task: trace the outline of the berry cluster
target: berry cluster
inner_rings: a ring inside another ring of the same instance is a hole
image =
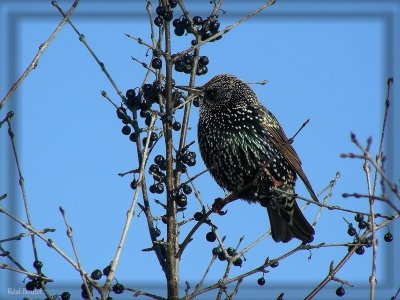
[[[187,201],[187,196],[183,193],[181,189],[177,190],[179,191],[173,191],[171,194],[172,199],[174,200],[177,206],[181,208],[185,208],[186,207],[188,202]]]
[[[186,16],[182,16],[178,18],[173,20],[174,32],[177,36],[181,36],[185,34],[185,32],[194,34],[192,33],[196,32],[200,36],[202,41],[207,39],[219,32],[220,24],[219,20],[214,17],[210,17],[205,20],[199,16],[194,16],[192,22],[185,17]],[[197,44],[196,39],[191,42],[193,46]],[[215,40],[221,39],[222,36],[218,36]]]
[[[42,288],[42,284],[46,284],[47,282],[47,281],[39,279],[40,278],[33,278],[33,279],[27,282],[25,287],[27,291],[32,291],[36,289],[40,289]]]
[[[176,170],[180,172],[185,173],[187,172],[187,166],[194,166],[196,163],[196,155],[194,152],[190,152],[186,150],[187,151],[182,152],[177,154],[176,159]]]
[[[358,226],[360,230],[364,229],[369,228],[369,224],[364,220],[364,215],[360,213],[357,213],[354,218],[357,223],[358,221]]]
[[[180,72],[182,72],[186,74],[190,74],[192,71],[194,63],[194,58],[193,54],[186,53],[180,58],[176,61],[174,67],[175,71]],[[198,62],[196,71],[196,75],[200,76],[205,74],[209,71],[207,66],[209,62],[209,60],[207,56],[200,56]],[[180,53],[172,55],[172,59],[178,55]]]
[[[32,279],[26,283],[26,290],[31,291],[35,290],[36,289],[41,289],[43,284],[44,286],[47,282],[48,281],[38,278],[34,278]],[[43,264],[41,261],[37,260],[36,259],[33,263],[33,267],[37,270],[37,272],[41,274],[42,277],[46,277],[41,271]]]
[[[130,110],[140,110],[140,117],[144,119],[144,123],[149,127],[151,120],[151,114],[150,110],[153,104],[163,100],[166,94],[165,88],[159,88],[158,82],[156,81],[151,84],[144,84],[141,90],[139,88],[131,89],[126,90],[126,108],[121,105],[117,110],[117,117],[121,120],[124,125],[121,130],[123,134],[129,136],[131,141],[136,142],[138,136],[136,132],[132,132],[130,125],[131,121],[130,117],[128,116],[128,112],[127,107]],[[150,138],[149,147],[152,147],[154,142],[158,139],[158,135],[153,132]],[[142,141],[143,145],[145,144],[147,139],[145,137]],[[176,96],[179,103],[180,99]]]
[[[178,1],[176,0],[169,0],[168,3],[170,5],[165,6],[161,5],[156,8],[157,17],[154,20],[154,24],[159,27],[160,27],[165,23],[163,22],[168,22],[172,20],[173,18],[173,13],[172,8],[175,8],[177,5]]]
[[[221,261],[225,261],[227,258],[224,252],[220,247],[216,247],[212,249],[212,254],[217,257]],[[241,267],[243,262],[242,258],[240,256],[233,261],[232,260],[232,265]],[[226,253],[231,257],[235,256],[237,253],[235,249],[231,247],[229,247],[226,249]]]

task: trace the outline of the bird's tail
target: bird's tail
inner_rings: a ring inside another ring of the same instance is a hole
[[[283,242],[285,243],[289,241],[294,237],[304,242],[311,242],[315,233],[314,228],[312,227],[304,216],[295,200],[291,200],[293,201],[293,206],[290,212],[282,207],[278,205],[276,206],[266,205],[270,221],[272,237],[275,242]]]

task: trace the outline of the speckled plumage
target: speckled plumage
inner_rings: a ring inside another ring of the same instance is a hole
[[[272,237],[277,242],[287,242],[295,237],[303,241],[312,241],[314,230],[304,217],[294,198],[285,196],[271,188],[275,187],[293,194],[297,174],[302,179],[314,200],[318,201],[306,176],[301,167],[301,162],[274,115],[262,106],[253,90],[244,82],[233,76],[225,74],[216,76],[203,86],[199,88],[200,94],[200,117],[198,127],[198,138],[201,155],[207,167],[217,183],[227,191],[234,192],[241,198],[249,202],[258,202],[263,206],[267,207],[271,225]],[[244,190],[244,186],[251,186]]]

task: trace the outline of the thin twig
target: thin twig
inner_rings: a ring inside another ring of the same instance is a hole
[[[18,241],[22,239],[24,237],[28,237],[34,235],[34,233],[30,232],[26,232],[28,233],[21,233],[15,236],[8,238],[0,240],[0,244],[5,242],[14,241]],[[43,234],[44,234],[48,232],[55,232],[55,229],[46,228],[41,231],[38,231]]]
[[[370,214],[368,213],[354,210],[343,208],[339,206],[333,205],[335,206],[328,205],[308,199],[304,197],[273,187],[272,189],[277,191],[288,196],[295,197],[298,199],[305,201],[309,203],[314,204],[321,207],[324,207],[330,210],[338,210],[353,213],[355,214],[358,213],[362,214],[366,216],[370,216]],[[385,218],[386,219],[391,220],[395,217],[393,216],[389,216],[383,215],[379,213],[375,213],[375,217]]]
[[[37,66],[41,56],[63,27],[69,19],[72,13],[78,4],[80,0],[75,0],[74,2],[62,20],[46,41],[40,45],[37,53],[28,67],[14,84],[0,103],[0,111],[7,101],[14,93],[16,91],[32,70],[34,70]],[[53,5],[57,1],[52,1]]]
[[[201,279],[198,284],[197,283],[195,289],[194,293],[195,292],[200,288],[202,287],[206,278],[208,274],[211,269],[212,266],[216,259],[216,257],[217,256],[213,255]]]
[[[158,300],[167,300],[167,299],[157,295],[140,290],[132,288],[126,287],[125,286],[125,290],[133,292],[133,296],[136,297],[142,296],[146,296],[153,299]]]
[[[60,206],[59,209],[62,215],[65,225],[67,229],[66,233],[70,241],[72,247],[79,271],[80,274],[89,299],[92,299],[92,293],[91,293],[85,277],[85,275],[82,269],[78,253],[75,244],[73,236],[73,232],[72,227],[68,224],[64,209]]]

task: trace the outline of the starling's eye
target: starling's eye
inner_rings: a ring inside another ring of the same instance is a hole
[[[208,99],[212,100],[216,97],[217,93],[217,90],[213,89],[212,90],[208,90],[205,92],[206,96]]]

